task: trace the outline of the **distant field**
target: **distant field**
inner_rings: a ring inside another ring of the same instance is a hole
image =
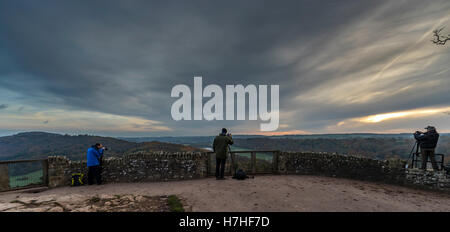
[[[42,170],[38,170],[27,174],[15,176],[11,176],[10,179],[10,188],[15,188],[22,187],[30,185],[34,185],[42,183],[43,179],[43,172]]]
[[[271,153],[256,153],[256,158],[258,159],[262,159],[267,161],[271,161],[273,157],[273,154]],[[250,149],[246,148],[238,147],[233,146],[231,149],[233,151],[250,151],[255,149]],[[251,157],[251,153],[239,153],[239,156],[243,156],[249,158]]]
[[[256,167],[255,167],[257,172],[270,172],[272,169],[272,163],[273,153],[256,153]],[[242,169],[248,173],[251,169],[251,161],[250,163],[251,156],[251,152],[247,153],[236,153],[235,160],[237,169]],[[215,168],[216,163],[214,154],[212,154],[211,165],[212,169],[211,170],[211,174],[214,174]],[[251,151],[251,149],[244,148],[240,147],[232,146],[231,151]],[[226,162],[226,173],[229,173],[230,169],[231,161],[228,156],[228,162]]]
[[[271,161],[273,157],[273,154],[271,153],[256,153],[256,158],[258,159],[262,159],[267,161]],[[255,149],[251,149],[240,147],[232,146],[231,149],[231,151],[251,151]],[[251,153],[240,153],[237,155],[249,158],[251,157]],[[208,148],[204,148],[202,149],[206,149]],[[211,150],[213,149],[208,149]]]

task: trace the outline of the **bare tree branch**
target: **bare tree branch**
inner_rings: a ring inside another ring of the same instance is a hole
[[[433,32],[433,36],[434,38],[435,39],[431,40],[434,44],[439,45],[445,45],[446,42],[450,40],[450,33],[448,36],[444,36],[440,34],[444,27],[443,28],[434,30]]]

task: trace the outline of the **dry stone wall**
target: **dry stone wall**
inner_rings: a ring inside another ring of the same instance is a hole
[[[389,183],[450,192],[450,177],[442,171],[436,172],[405,168],[406,162],[401,160],[377,160],[355,156],[348,156],[330,153],[296,152],[279,152],[273,166],[274,174],[320,175],[325,176]],[[183,180],[203,178],[207,177],[209,169],[215,167],[208,167],[210,153],[178,153],[156,152],[141,152],[122,156],[118,158],[106,158],[103,162],[102,178],[105,183],[124,182],[137,182]],[[56,156],[48,158],[48,179],[50,187],[63,186],[69,186],[72,173],[84,173],[86,182],[87,169],[85,161],[71,161],[64,157]]]
[[[105,183],[124,182],[166,181],[173,180],[181,180],[207,177],[207,153],[176,153],[156,152],[154,153],[137,153],[128,155],[118,158],[107,158],[103,160],[102,178]],[[64,157],[56,156],[49,158],[49,186],[52,187],[69,185],[71,180],[72,173],[83,173],[85,176],[84,181],[86,181],[87,169],[86,161],[71,161]]]

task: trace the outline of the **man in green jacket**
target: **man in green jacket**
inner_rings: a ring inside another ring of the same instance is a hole
[[[233,145],[233,142],[231,134],[227,134],[227,130],[226,128],[222,128],[222,132],[217,136],[215,138],[213,144],[213,151],[215,152],[216,156],[216,170],[215,175],[217,180],[222,180],[226,179],[224,177],[225,167],[229,145]]]

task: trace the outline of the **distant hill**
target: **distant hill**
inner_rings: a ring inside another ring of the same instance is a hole
[[[293,151],[337,152],[336,153],[351,155],[358,155],[375,159],[381,159],[394,158],[407,159],[414,144],[415,140],[411,138],[394,137],[388,138],[382,138],[378,137],[372,138],[368,137],[352,138],[342,139],[320,138],[309,139],[289,138],[259,138],[237,139],[235,141],[235,146],[256,150],[270,150]],[[446,155],[447,158],[450,154],[450,136],[444,135],[440,137],[436,151],[436,153],[440,153]]]
[[[371,158],[378,159],[396,158],[407,159],[414,143],[413,135],[410,133],[392,134],[354,133],[348,134],[324,134],[302,135],[269,136],[253,135],[233,135],[235,150],[270,150],[295,151],[335,152],[340,154],[359,155]],[[210,147],[215,136],[181,136],[179,137],[153,137],[123,138],[124,140],[135,141],[153,141],[168,142],[187,145],[202,148]],[[448,157],[450,154],[450,134],[446,133],[441,133],[441,135],[436,152],[444,154]]]
[[[133,142],[142,142],[155,141],[171,143],[187,145],[195,147],[210,147],[216,135],[212,135],[214,136],[177,136],[155,137],[119,137],[119,140],[120,139]],[[258,138],[264,138],[267,136],[257,135],[233,135],[234,140],[235,139]]]
[[[73,136],[42,132],[26,132],[10,136],[0,137],[0,160],[25,159],[33,159],[56,155],[63,155],[75,160],[84,159],[88,148],[97,142],[103,144],[109,148],[106,154],[108,156],[120,156],[126,153],[143,150],[148,151],[167,151],[171,152],[190,151],[201,151],[201,149],[182,145],[155,141],[149,142],[132,142],[110,137],[106,137],[83,135]]]

